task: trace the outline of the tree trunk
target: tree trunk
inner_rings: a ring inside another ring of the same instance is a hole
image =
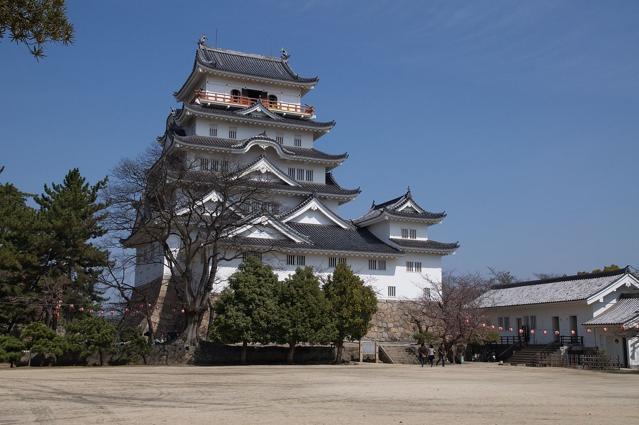
[[[198,342],[198,329],[201,317],[201,315],[194,312],[187,312],[186,317],[186,325],[184,335],[185,344],[195,346]]]
[[[102,349],[98,349],[99,358],[100,366],[103,366],[103,354]]]
[[[343,341],[341,341],[335,343],[336,349],[336,356],[335,363],[342,363],[343,343]]]
[[[243,341],[242,349],[241,354],[241,364],[245,365],[246,363],[247,365],[247,341]]]
[[[287,356],[287,363],[290,364],[294,364],[294,358],[296,345],[295,342],[290,342],[289,344],[289,348]]]

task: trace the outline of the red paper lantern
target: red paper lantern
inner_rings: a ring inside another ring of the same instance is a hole
[[[494,329],[495,329],[495,325],[491,325],[491,328]]]
[[[503,327],[499,326],[498,329],[500,331],[504,330],[503,329]]]
[[[606,332],[607,332],[608,328],[607,327],[603,327],[603,331]]]
[[[571,330],[571,335],[576,335],[576,331],[575,330]]]
[[[519,329],[518,332],[521,334],[523,334],[524,330],[523,329]]]
[[[513,330],[513,328],[511,327],[509,327],[509,332],[512,332]]]
[[[554,333],[555,335],[559,335],[560,333],[560,331],[559,330],[555,330]]]
[[[530,333],[534,335],[535,333],[535,329],[531,329],[530,332]]]
[[[591,333],[592,332],[591,328],[588,328],[586,329],[587,333]]]
[[[547,335],[547,331],[545,328],[543,331],[544,336],[545,335]]]

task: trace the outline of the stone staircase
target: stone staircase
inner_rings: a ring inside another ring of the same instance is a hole
[[[517,365],[536,366],[541,357],[549,355],[559,349],[556,345],[529,345],[513,354],[508,361],[512,365]]]
[[[415,346],[408,344],[379,344],[379,357],[382,362],[396,364],[418,364],[419,362]]]

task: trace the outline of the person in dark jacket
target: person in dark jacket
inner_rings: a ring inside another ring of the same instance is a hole
[[[421,367],[424,367],[425,360],[427,355],[428,355],[428,349],[426,348],[424,343],[421,343],[421,344],[418,350],[418,356]]]
[[[439,346],[438,353],[438,359],[437,363],[438,365],[441,361],[442,367],[445,367],[446,355],[445,349],[443,345],[443,344]]]

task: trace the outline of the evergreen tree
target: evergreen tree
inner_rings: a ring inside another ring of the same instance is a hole
[[[39,275],[42,271],[39,248],[42,235],[38,226],[36,211],[27,205],[25,195],[11,184],[2,184],[0,188],[0,334],[14,333],[17,325],[33,320],[38,311],[37,307],[38,303],[35,291]]]
[[[116,327],[103,318],[91,316],[90,315],[70,324],[67,328],[66,340],[70,351],[79,353],[81,358],[85,358],[97,352],[99,357],[100,367],[104,362],[104,354],[112,348],[116,337]]]
[[[24,348],[24,344],[19,339],[12,336],[5,335],[7,336],[0,336],[0,361],[8,362],[10,363],[10,367],[14,367],[15,363],[21,359],[22,355],[22,351]]]
[[[63,338],[59,336],[45,324],[40,322],[33,322],[24,327],[21,333],[21,340],[27,350],[29,350],[29,366],[34,353],[41,354],[45,359],[53,358],[54,364],[59,356],[63,354],[65,343]]]
[[[106,178],[91,186],[81,175],[77,168],[68,172],[61,184],[52,183],[51,187],[45,185],[43,194],[34,198],[40,208],[40,215],[44,231],[47,236],[44,246],[48,274],[42,289],[47,299],[46,322],[54,329],[57,325],[57,318],[60,314],[60,308],[55,308],[57,304],[87,305],[100,299],[96,286],[97,279],[102,269],[107,263],[107,252],[94,245],[93,241],[107,233],[102,224],[106,217],[104,210],[106,206],[98,200],[99,193],[106,185]],[[66,311],[69,316],[77,314],[77,309]]]
[[[277,277],[270,267],[263,264],[258,260],[250,256],[245,263],[240,265],[237,272],[230,276],[228,287],[223,290],[215,304],[214,308],[216,315],[211,333],[212,339],[218,339],[225,343],[243,343],[241,362],[246,364],[246,351],[248,343],[268,343],[274,339],[275,324],[277,312],[277,304],[276,293],[279,283]]]
[[[295,347],[300,342],[307,342],[313,344],[327,342],[331,340],[332,325],[329,314],[329,305],[320,287],[320,282],[309,266],[305,268],[298,268],[294,274],[290,276],[281,283],[278,293],[278,331],[277,342],[289,344],[289,349],[287,360],[289,364],[294,363]]]
[[[341,362],[344,340],[359,340],[367,333],[370,321],[377,309],[377,301],[374,291],[368,286],[344,264],[338,264],[333,274],[329,276],[327,282],[324,286],[324,294],[330,305],[330,311],[335,329],[333,341],[337,349],[336,361]]]

